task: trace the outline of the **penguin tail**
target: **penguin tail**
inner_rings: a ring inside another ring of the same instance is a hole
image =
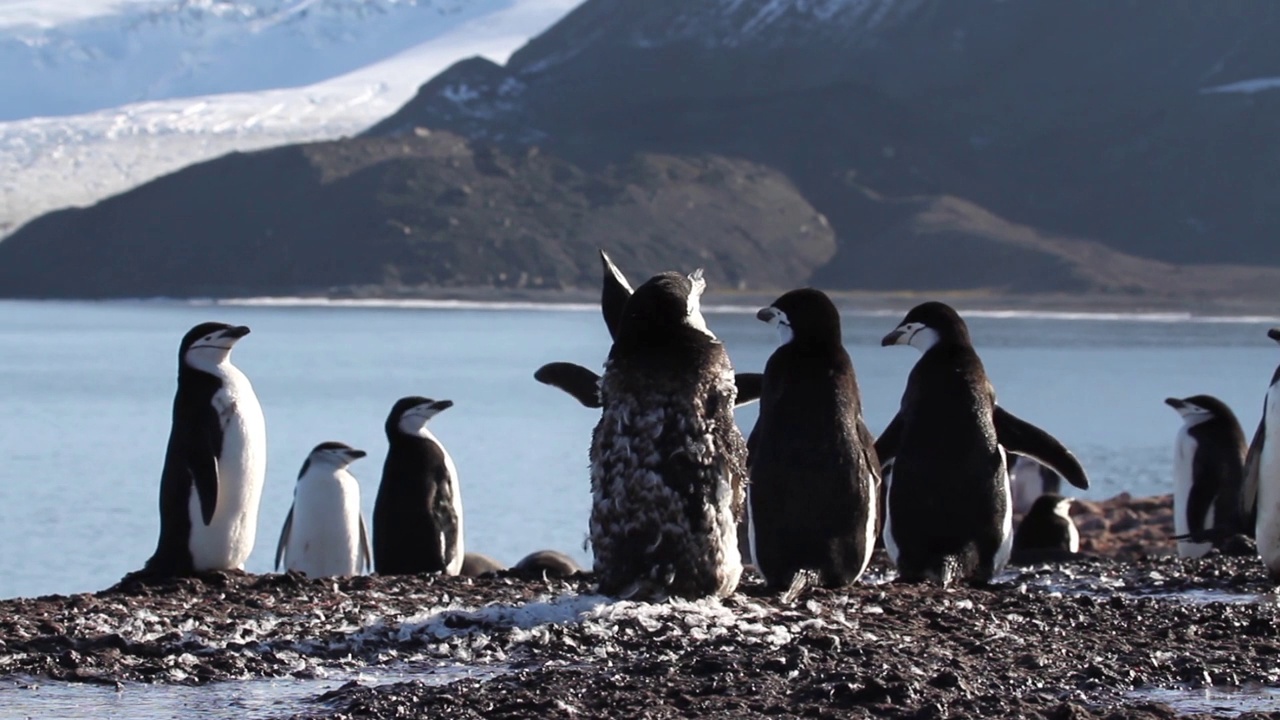
[[[781,601],[785,604],[791,604],[800,596],[807,587],[817,584],[818,580],[818,575],[815,571],[806,569],[798,571],[793,577],[789,587],[781,596]]]

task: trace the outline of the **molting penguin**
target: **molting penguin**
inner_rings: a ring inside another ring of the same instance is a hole
[[[599,392],[600,375],[580,365],[566,362],[554,362],[541,366],[533,376],[540,382],[562,390],[580,402],[585,408],[597,409],[601,407]],[[602,315],[611,337],[615,339],[625,305],[633,291],[625,276],[602,249],[600,255],[603,267],[603,281],[601,301]],[[762,375],[758,373],[738,373],[734,376],[738,392],[736,403],[741,406],[760,399]]]
[[[1016,514],[1027,514],[1038,497],[1046,494],[1061,495],[1061,476],[1033,459],[1025,456],[1015,455],[1011,462],[1009,471],[1013,509]]]
[[[737,586],[742,568],[735,525],[742,511],[745,476],[745,445],[732,416],[736,393],[732,368],[723,346],[707,328],[698,306],[705,284],[700,270],[686,277],[672,272],[657,275],[641,286],[627,302],[601,383],[602,415],[594,431],[590,453],[593,500],[589,532],[600,593],[626,598],[661,599],[670,596],[690,598],[729,595]]]
[[[367,453],[339,442],[324,442],[315,447],[302,465],[295,488],[293,503],[286,518],[277,547],[275,568],[301,572],[311,578],[358,575],[370,567],[368,532],[360,508],[360,489],[357,481],[346,468]]]
[[[465,559],[462,506],[456,468],[450,455],[427,427],[428,420],[454,404],[448,400],[434,400],[415,396],[403,398],[395,403],[385,423],[389,447],[373,512],[373,546],[375,571],[380,574],[408,574],[442,571],[450,575],[458,575]]]
[[[1245,507],[1257,506],[1256,537],[1258,553],[1273,582],[1280,583],[1280,366],[1273,375],[1265,397],[1263,416],[1248,452],[1245,485]],[[1267,332],[1270,339],[1280,342],[1280,328],[1273,328]]]
[[[911,372],[898,412],[875,445],[881,462],[892,466],[885,475],[887,509],[884,530],[885,545],[897,567],[900,581],[913,582],[931,578],[945,585],[958,578],[985,585],[1007,562],[1012,546],[1012,514],[1005,451],[1030,456],[1060,473],[1074,486],[1088,488],[1087,476],[1075,457],[1054,438],[996,405],[995,393],[971,341],[966,324],[954,310],[943,303],[929,302],[912,309],[896,329],[884,338],[882,345],[911,345],[923,353]]]
[[[1054,554],[1062,556],[1078,553],[1080,544],[1079,532],[1070,516],[1071,499],[1054,494],[1045,494],[1037,498],[1029,511],[1019,524],[1013,540],[1013,555],[1018,556],[1030,556],[1038,554],[1045,558]]]
[[[799,289],[784,294],[756,316],[777,328],[781,344],[766,363],[759,417],[748,439],[748,502],[752,556],[770,588],[788,588],[802,571],[814,572],[823,586],[834,587],[850,584],[864,572],[873,552],[878,531],[879,467],[872,436],[863,421],[858,387],[851,359],[843,346],[839,312],[827,296],[816,289]]]
[[[1174,521],[1179,555],[1183,557],[1201,557],[1212,549],[1214,538],[1225,538],[1238,534],[1253,534],[1249,524],[1253,512],[1246,512],[1243,499],[1244,463],[1247,450],[1243,431],[1235,415],[1225,403],[1212,396],[1199,395],[1181,399],[1169,398],[1164,402],[1181,415],[1183,424],[1176,434],[1174,462]]]
[[[233,346],[251,331],[248,327],[209,322],[200,324],[188,331],[180,343],[178,381],[173,407],[172,425],[162,473],[160,493],[160,535],[156,549],[143,571],[148,574],[181,575],[204,571],[242,569],[254,545],[266,460],[265,424],[260,404],[247,377],[229,361]]]

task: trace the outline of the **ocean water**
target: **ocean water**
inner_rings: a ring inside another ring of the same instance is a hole
[[[456,405],[433,420],[432,429],[457,461],[466,518],[466,546],[511,564],[530,551],[554,547],[589,563],[584,547],[590,501],[587,449],[597,414],[531,377],[537,366],[561,359],[599,369],[609,348],[608,335],[596,307],[466,306],[307,306],[285,303],[219,305],[159,302],[67,303],[0,302],[0,597],[98,591],[149,558],[158,532],[158,486],[176,380],[177,343],[188,328],[206,319],[249,325],[253,332],[235,349],[234,361],[252,380],[266,414],[269,450],[268,473],[250,572],[269,572],[300,464],[315,443],[336,439],[370,452],[350,469],[361,482],[364,511],[370,516],[386,446],[382,425],[393,401],[408,394],[451,399]],[[1202,393],[1218,395],[1235,409],[1251,438],[1280,349],[1264,333],[1280,319],[1062,314],[964,313],[1002,405],[1058,436],[1079,455],[1094,482],[1086,497],[1169,492],[1174,439],[1181,422],[1162,399]],[[868,424],[877,433],[893,416],[917,351],[903,347],[881,348],[878,340],[901,320],[898,312],[863,312],[844,315],[845,341],[856,365]],[[754,308],[707,308],[707,318],[741,371],[759,371],[776,344],[774,331],[754,318]],[[749,433],[757,409],[752,405],[738,410],[740,426]]]

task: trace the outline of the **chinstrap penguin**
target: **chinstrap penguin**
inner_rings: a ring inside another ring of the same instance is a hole
[[[464,560],[460,569],[459,575],[466,577],[477,577],[488,574],[500,572],[506,569],[506,566],[490,556],[481,553],[467,552],[464,556]]]
[[[1244,507],[1244,465],[1247,449],[1243,431],[1235,415],[1225,403],[1211,395],[1198,395],[1181,399],[1168,397],[1164,402],[1178,413],[1183,422],[1175,437],[1174,458],[1174,526],[1179,555],[1183,557],[1200,557],[1212,550],[1216,540],[1224,540],[1238,534],[1252,535],[1252,510]]]
[[[339,442],[324,442],[314,448],[303,463],[295,486],[293,503],[285,520],[277,547],[274,569],[300,572],[309,577],[342,577],[356,575],[368,570],[370,563],[368,532],[361,512],[359,484],[347,469],[352,462],[366,456],[365,452]]]
[[[594,568],[601,593],[626,598],[655,600],[673,596],[692,598],[727,595],[736,589],[742,570],[736,527],[742,511],[745,476],[745,445],[732,415],[736,393],[732,368],[723,346],[707,328],[698,305],[705,283],[700,270],[688,276],[667,271],[642,284],[626,302],[601,383],[602,415],[593,434],[590,456],[593,499],[589,536],[594,555]]]
[[[1007,564],[1012,547],[1012,510],[1005,452],[1027,455],[1057,471],[1074,486],[1088,488],[1088,478],[1076,458],[1053,437],[999,407],[982,363],[973,347],[966,324],[951,307],[935,301],[916,306],[883,340],[881,345],[910,345],[923,353],[910,373],[899,411],[877,441],[876,449],[881,462],[889,467],[884,478],[886,489],[885,545],[897,568],[899,581],[914,582],[931,579],[946,585],[958,579],[984,585]]]
[[[1031,458],[1020,455],[1012,455],[1007,461],[1010,467],[1009,472],[1013,509],[1016,514],[1026,514],[1041,495],[1061,495],[1061,476],[1049,468]]]
[[[1045,494],[1037,498],[1028,512],[1020,522],[1014,535],[1012,552],[1015,560],[1032,557],[1049,558],[1060,557],[1065,558],[1080,552],[1080,537],[1077,527],[1070,516],[1071,498],[1053,494]]]
[[[155,575],[185,575],[195,572],[242,569],[254,545],[266,463],[265,423],[260,404],[247,377],[230,362],[232,347],[250,332],[249,327],[210,322],[199,324],[186,333],[179,346],[178,381],[160,489],[160,532],[157,548],[142,572]]]
[[[380,574],[410,574],[426,572],[443,572],[450,575],[459,575],[465,558],[463,513],[457,471],[450,454],[427,427],[428,422],[439,413],[452,406],[452,401],[413,396],[403,398],[395,403],[385,423],[385,431],[389,444],[373,512],[373,550],[375,571]]]
[[[1272,581],[1280,584],[1280,367],[1276,368],[1265,396],[1263,415],[1248,451],[1244,494],[1246,507],[1256,507],[1256,541],[1258,553]],[[1280,343],[1280,328],[1271,328],[1267,337]]]
[[[859,390],[852,362],[843,345],[839,312],[829,298],[818,290],[806,288],[785,293],[756,316],[777,329],[781,343],[766,363],[759,416],[748,440],[748,510],[751,554],[767,585],[774,589],[790,588],[800,572],[809,571],[825,587],[838,587],[854,582],[864,571],[875,548],[880,479],[873,438],[863,422]]]

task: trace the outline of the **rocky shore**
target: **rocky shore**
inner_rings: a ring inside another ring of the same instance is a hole
[[[426,576],[309,580],[293,575],[218,574],[154,584],[125,583],[101,593],[0,601],[0,677],[115,685],[138,683],[197,685],[248,678],[307,678],[346,669],[398,669],[407,682],[352,682],[281,716],[314,718],[737,717],[911,717],[1169,718],[1183,716],[1167,691],[1280,686],[1280,615],[1271,585],[1256,558],[1212,556],[1197,561],[1172,558],[1170,499],[1121,497],[1101,503],[1078,501],[1073,512],[1084,537],[1083,553],[1068,563],[1011,568],[989,589],[896,585],[882,555],[862,583],[843,591],[809,590],[790,605],[767,593],[753,576],[728,600],[647,605],[594,596],[589,575],[559,581],[505,574],[474,579]],[[430,668],[460,666],[476,669],[479,676],[442,685],[414,677]],[[1242,717],[1280,717],[1279,694],[1266,713]]]

